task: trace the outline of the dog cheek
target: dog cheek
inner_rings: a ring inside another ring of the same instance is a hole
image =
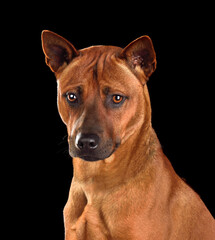
[[[143,116],[141,110],[142,109],[138,109],[139,105],[137,103],[135,98],[129,105],[126,111],[126,113],[124,117],[123,115],[122,128],[122,142],[126,141],[132,134],[137,131],[142,124],[143,122]],[[138,115],[137,113],[138,111]]]
[[[121,143],[123,142],[123,139],[126,133],[126,129],[130,119],[132,113],[127,111],[127,109],[123,109],[120,114],[114,114],[113,119],[113,125],[118,127],[115,127],[114,130],[114,135],[116,139],[120,139]]]
[[[69,112],[67,107],[65,103],[58,98],[58,111],[61,118],[64,124],[67,125],[69,120]]]

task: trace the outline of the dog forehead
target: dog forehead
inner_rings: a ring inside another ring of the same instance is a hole
[[[125,62],[118,57],[122,50],[122,49],[118,47],[108,46],[95,46],[80,50],[80,56],[75,59],[67,66],[58,79],[59,84],[62,89],[69,88],[73,86],[86,86],[92,82],[96,83],[101,86],[111,87],[120,89],[134,84],[134,82],[139,82],[126,65]]]

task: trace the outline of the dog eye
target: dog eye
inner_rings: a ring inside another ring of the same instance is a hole
[[[67,100],[69,103],[73,103],[77,102],[77,96],[73,93],[67,93],[66,96]]]
[[[107,100],[107,106],[111,108],[118,108],[122,106],[125,101],[128,97],[117,94],[113,94],[115,95],[110,95]]]
[[[118,104],[122,102],[124,98],[123,96],[119,95],[113,95],[112,98],[112,100],[114,104]]]

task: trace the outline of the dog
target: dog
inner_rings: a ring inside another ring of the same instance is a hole
[[[215,221],[210,213],[198,195],[176,174],[171,164],[163,152],[156,134],[151,125],[151,108],[149,95],[147,87],[147,81],[156,68],[156,56],[152,41],[148,36],[143,36],[133,41],[123,49],[115,46],[94,46],[78,50],[67,40],[53,32],[44,29],[42,33],[42,46],[45,56],[46,63],[55,74],[58,86],[58,93],[57,100],[59,113],[67,128],[68,135],[69,153],[73,159],[74,172],[68,199],[64,209],[65,240],[183,240],[215,240]]]

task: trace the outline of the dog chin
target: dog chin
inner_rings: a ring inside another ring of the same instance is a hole
[[[102,156],[90,155],[83,155],[75,154],[75,155],[71,153],[70,154],[71,157],[77,157],[85,161],[91,162],[100,161],[104,160],[108,158],[112,155],[114,151],[113,151],[108,154]]]
[[[81,159],[86,161],[93,162],[101,160],[105,160],[103,159],[92,156],[81,156],[78,158],[82,158]]]
[[[114,151],[113,151],[108,154],[102,155],[104,156],[100,155],[101,156],[97,155],[92,155],[94,154],[90,155],[91,154],[87,155],[88,154],[84,155],[80,155],[78,154],[74,157],[77,157],[85,161],[91,162],[100,161],[104,160],[108,158],[112,155]]]

